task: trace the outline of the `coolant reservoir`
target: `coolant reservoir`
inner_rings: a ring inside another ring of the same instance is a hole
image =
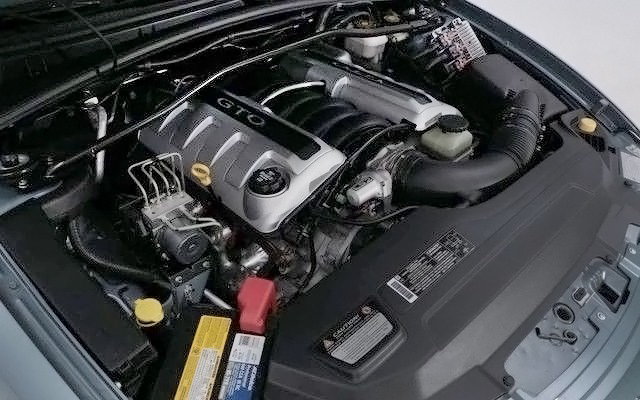
[[[440,159],[453,160],[462,156],[470,150],[472,146],[473,138],[472,134],[468,131],[468,121],[463,117],[459,115],[443,115],[439,117],[437,125],[422,134],[421,139],[421,144],[426,152]]]

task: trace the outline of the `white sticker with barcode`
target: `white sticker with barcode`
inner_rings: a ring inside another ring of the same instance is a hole
[[[387,282],[387,286],[409,303],[413,303],[426,291],[435,285],[475,249],[475,245],[458,232],[452,229],[438,239],[410,261],[393,277]]]
[[[236,334],[229,359],[230,362],[237,362],[255,365],[259,366],[266,337],[246,334]]]
[[[409,289],[402,284],[396,277],[395,277],[390,280],[387,283],[388,286],[410,303],[417,301],[418,296]]]
[[[260,363],[265,342],[265,337],[240,333],[235,335],[227,366],[218,397],[218,400],[248,400],[254,398],[254,393],[260,371]]]

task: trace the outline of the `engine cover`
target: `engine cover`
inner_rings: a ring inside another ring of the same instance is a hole
[[[210,167],[212,174],[211,189],[223,204],[260,232],[267,233],[275,231],[285,219],[305,201],[345,160],[344,155],[318,138],[265,111],[257,104],[249,100],[239,98],[221,90],[214,89],[211,104],[196,101],[184,103],[165,118],[141,131],[138,139],[156,154],[176,152],[182,155],[185,174],[200,186],[202,184],[191,176],[191,166],[196,163],[203,163]]]
[[[423,131],[435,124],[440,116],[449,114],[460,115],[459,111],[454,107],[439,101],[422,90],[394,80],[382,74],[371,71],[356,65],[329,59],[323,61],[297,53],[293,53],[284,58],[280,66],[294,79],[300,81],[323,81],[325,85],[325,91],[328,96],[346,101],[354,105],[358,110],[367,112],[388,119],[394,123],[409,122],[415,125],[416,131]]]

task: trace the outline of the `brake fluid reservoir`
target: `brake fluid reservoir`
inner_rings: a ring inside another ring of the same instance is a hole
[[[459,115],[443,115],[439,117],[438,122],[434,127],[422,134],[421,139],[421,144],[426,151],[428,153],[439,159],[452,160],[457,158],[463,155],[471,149],[473,140],[473,136],[468,130],[468,121],[463,117]]]

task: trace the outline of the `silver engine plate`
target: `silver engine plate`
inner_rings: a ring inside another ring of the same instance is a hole
[[[177,152],[182,156],[185,174],[198,184],[203,185],[189,173],[194,163],[202,163],[210,168],[212,177],[211,190],[224,205],[260,232],[265,233],[273,232],[346,160],[341,152],[308,133],[265,111],[258,104],[216,89],[211,104],[194,101],[185,103],[155,124],[140,131],[139,139],[144,145],[157,154]],[[276,168],[279,172],[283,187],[276,192],[259,193],[249,188],[250,179],[260,179],[260,171]]]

